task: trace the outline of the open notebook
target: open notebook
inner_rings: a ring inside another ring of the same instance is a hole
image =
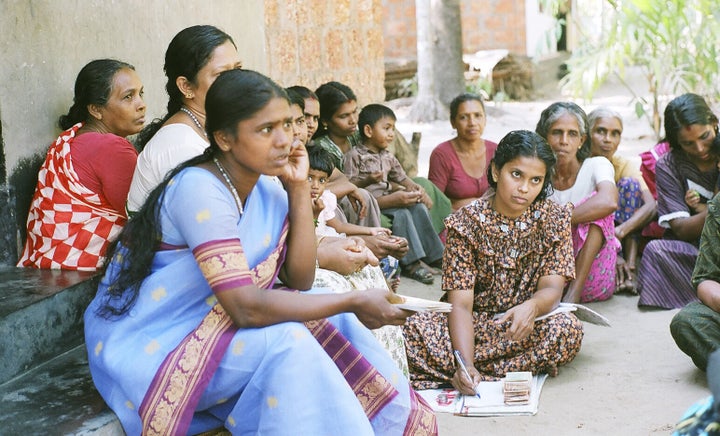
[[[529,403],[524,405],[506,405],[504,401],[503,386],[503,380],[481,382],[479,386],[481,397],[462,395],[454,389],[435,389],[417,391],[436,412],[452,413],[459,416],[475,416],[479,417],[502,416],[535,415],[538,411],[540,394],[548,374],[533,375]]]

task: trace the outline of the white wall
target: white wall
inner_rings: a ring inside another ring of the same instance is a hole
[[[91,59],[110,57],[132,63],[144,83],[149,119],[163,115],[167,99],[164,89],[165,77],[162,69],[165,50],[172,37],[183,28],[197,24],[215,25],[230,34],[236,43],[245,67],[262,71],[267,69],[263,2],[259,0],[169,0],[155,1],[133,0],[0,0],[0,115],[8,175],[19,159],[46,148],[58,135],[57,118],[67,111],[72,102],[74,82],[79,70]]]

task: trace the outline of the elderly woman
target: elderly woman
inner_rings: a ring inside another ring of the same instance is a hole
[[[560,301],[566,280],[574,278],[574,262],[570,234],[571,208],[557,204],[547,198],[552,191],[551,180],[556,157],[543,138],[530,131],[512,131],[501,140],[487,173],[491,189],[481,198],[447,218],[448,237],[444,260],[442,287],[445,292],[444,299],[453,304],[451,313],[421,313],[410,317],[404,327],[412,383],[417,388],[434,388],[449,382],[464,394],[473,395],[475,387],[481,380],[502,377],[509,371],[546,372],[552,376],[557,375],[559,366],[570,362],[580,350],[583,333],[581,322],[572,314],[562,313],[535,321],[553,310]],[[455,362],[454,349],[459,352],[467,367],[470,380]]]
[[[455,138],[437,145],[430,155],[428,179],[436,185],[450,200],[454,211],[482,196],[489,186],[486,176],[486,171],[498,145],[482,137],[487,121],[484,103],[481,97],[475,94],[462,94],[453,99],[450,105],[450,123],[457,133]]]
[[[639,305],[658,307],[667,309],[680,308],[698,299],[690,279],[698,254],[698,243],[707,215],[707,202],[713,197],[718,179],[718,155],[712,151],[712,144],[718,132],[718,118],[712,111],[705,100],[699,95],[688,93],[677,97],[668,103],[664,113],[665,140],[670,144],[670,151],[661,157],[656,167],[658,223],[666,229],[663,238],[652,241],[645,247],[638,272]]]
[[[146,107],[143,98],[143,85],[133,67],[125,62],[109,59],[93,60],[82,68],[76,79],[74,102],[68,113],[60,117],[59,125],[64,130],[50,148],[39,173],[37,186],[32,200],[27,223],[27,241],[17,266],[93,271],[102,266],[107,245],[118,233],[126,221],[125,202],[137,157],[135,149],[125,138],[138,132],[144,127]]]
[[[606,300],[612,296],[615,290],[615,270],[617,251],[620,245],[615,236],[614,215],[618,202],[618,196],[612,164],[603,156],[590,157],[590,147],[586,140],[588,125],[585,112],[576,104],[569,102],[555,102],[543,111],[536,127],[536,132],[545,138],[557,156],[558,161],[552,180],[554,192],[550,198],[560,204],[572,204],[573,244],[575,258],[576,278],[569,283],[563,301],[575,303]]]
[[[616,273],[616,290],[636,293],[635,277],[638,255],[640,232],[656,216],[656,203],[654,198],[637,166],[633,166],[630,161],[616,154],[620,142],[623,129],[622,117],[616,112],[608,108],[601,107],[594,110],[588,114],[588,121],[590,132],[590,148],[592,156],[603,156],[612,162],[615,173],[615,180],[619,196],[618,208],[615,214],[615,235],[622,245],[622,252],[617,256]]]

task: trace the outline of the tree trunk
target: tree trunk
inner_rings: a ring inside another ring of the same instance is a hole
[[[434,35],[433,54],[433,64],[439,100],[444,104],[449,106],[450,102],[457,96],[465,91],[464,64],[462,58],[463,51],[462,44],[461,15],[460,0],[431,0],[430,10]]]
[[[410,110],[409,116],[412,121],[419,122],[427,122],[435,120],[448,118],[448,110],[440,100],[437,91],[433,56],[435,41],[437,41],[437,36],[431,24],[431,2],[440,2],[440,0],[416,0],[417,53],[417,65],[418,95]]]

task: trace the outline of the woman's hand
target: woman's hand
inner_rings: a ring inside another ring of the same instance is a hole
[[[482,377],[472,363],[466,363],[467,370],[472,380],[468,379],[464,372],[458,364],[455,372],[451,380],[453,387],[463,394],[475,396],[475,387],[482,381]]]
[[[526,338],[533,330],[535,319],[538,314],[537,307],[531,299],[511,308],[501,317],[494,322],[501,324],[510,321],[511,323],[506,332],[506,338],[513,341],[520,341]]]
[[[367,210],[368,206],[364,196],[359,190],[359,188],[357,188],[347,194],[347,196],[353,209],[358,215],[360,219],[365,218],[367,214]]]
[[[361,291],[356,291],[357,305],[353,311],[361,322],[370,329],[375,329],[387,325],[403,325],[405,321],[413,312],[403,310],[390,303],[388,299],[393,293],[385,289],[368,289]]]
[[[684,200],[690,209],[695,213],[699,213],[707,209],[707,204],[701,203],[701,199],[700,195],[697,191],[690,189],[685,194]]]
[[[307,184],[307,181],[309,169],[309,163],[307,151],[304,145],[298,140],[294,140],[289,151],[288,162],[283,171],[278,177],[286,188],[291,185],[300,183]]]
[[[323,238],[317,250],[318,264],[322,268],[337,272],[343,275],[347,275],[358,271],[368,264],[372,264],[373,258],[375,266],[378,263],[377,258],[365,247],[363,239],[353,237],[351,238]]]
[[[389,255],[399,259],[405,256],[409,250],[408,242],[405,238],[384,233],[380,233],[376,235],[366,235],[362,237],[367,247],[374,253],[377,258],[381,259],[386,257]]]

